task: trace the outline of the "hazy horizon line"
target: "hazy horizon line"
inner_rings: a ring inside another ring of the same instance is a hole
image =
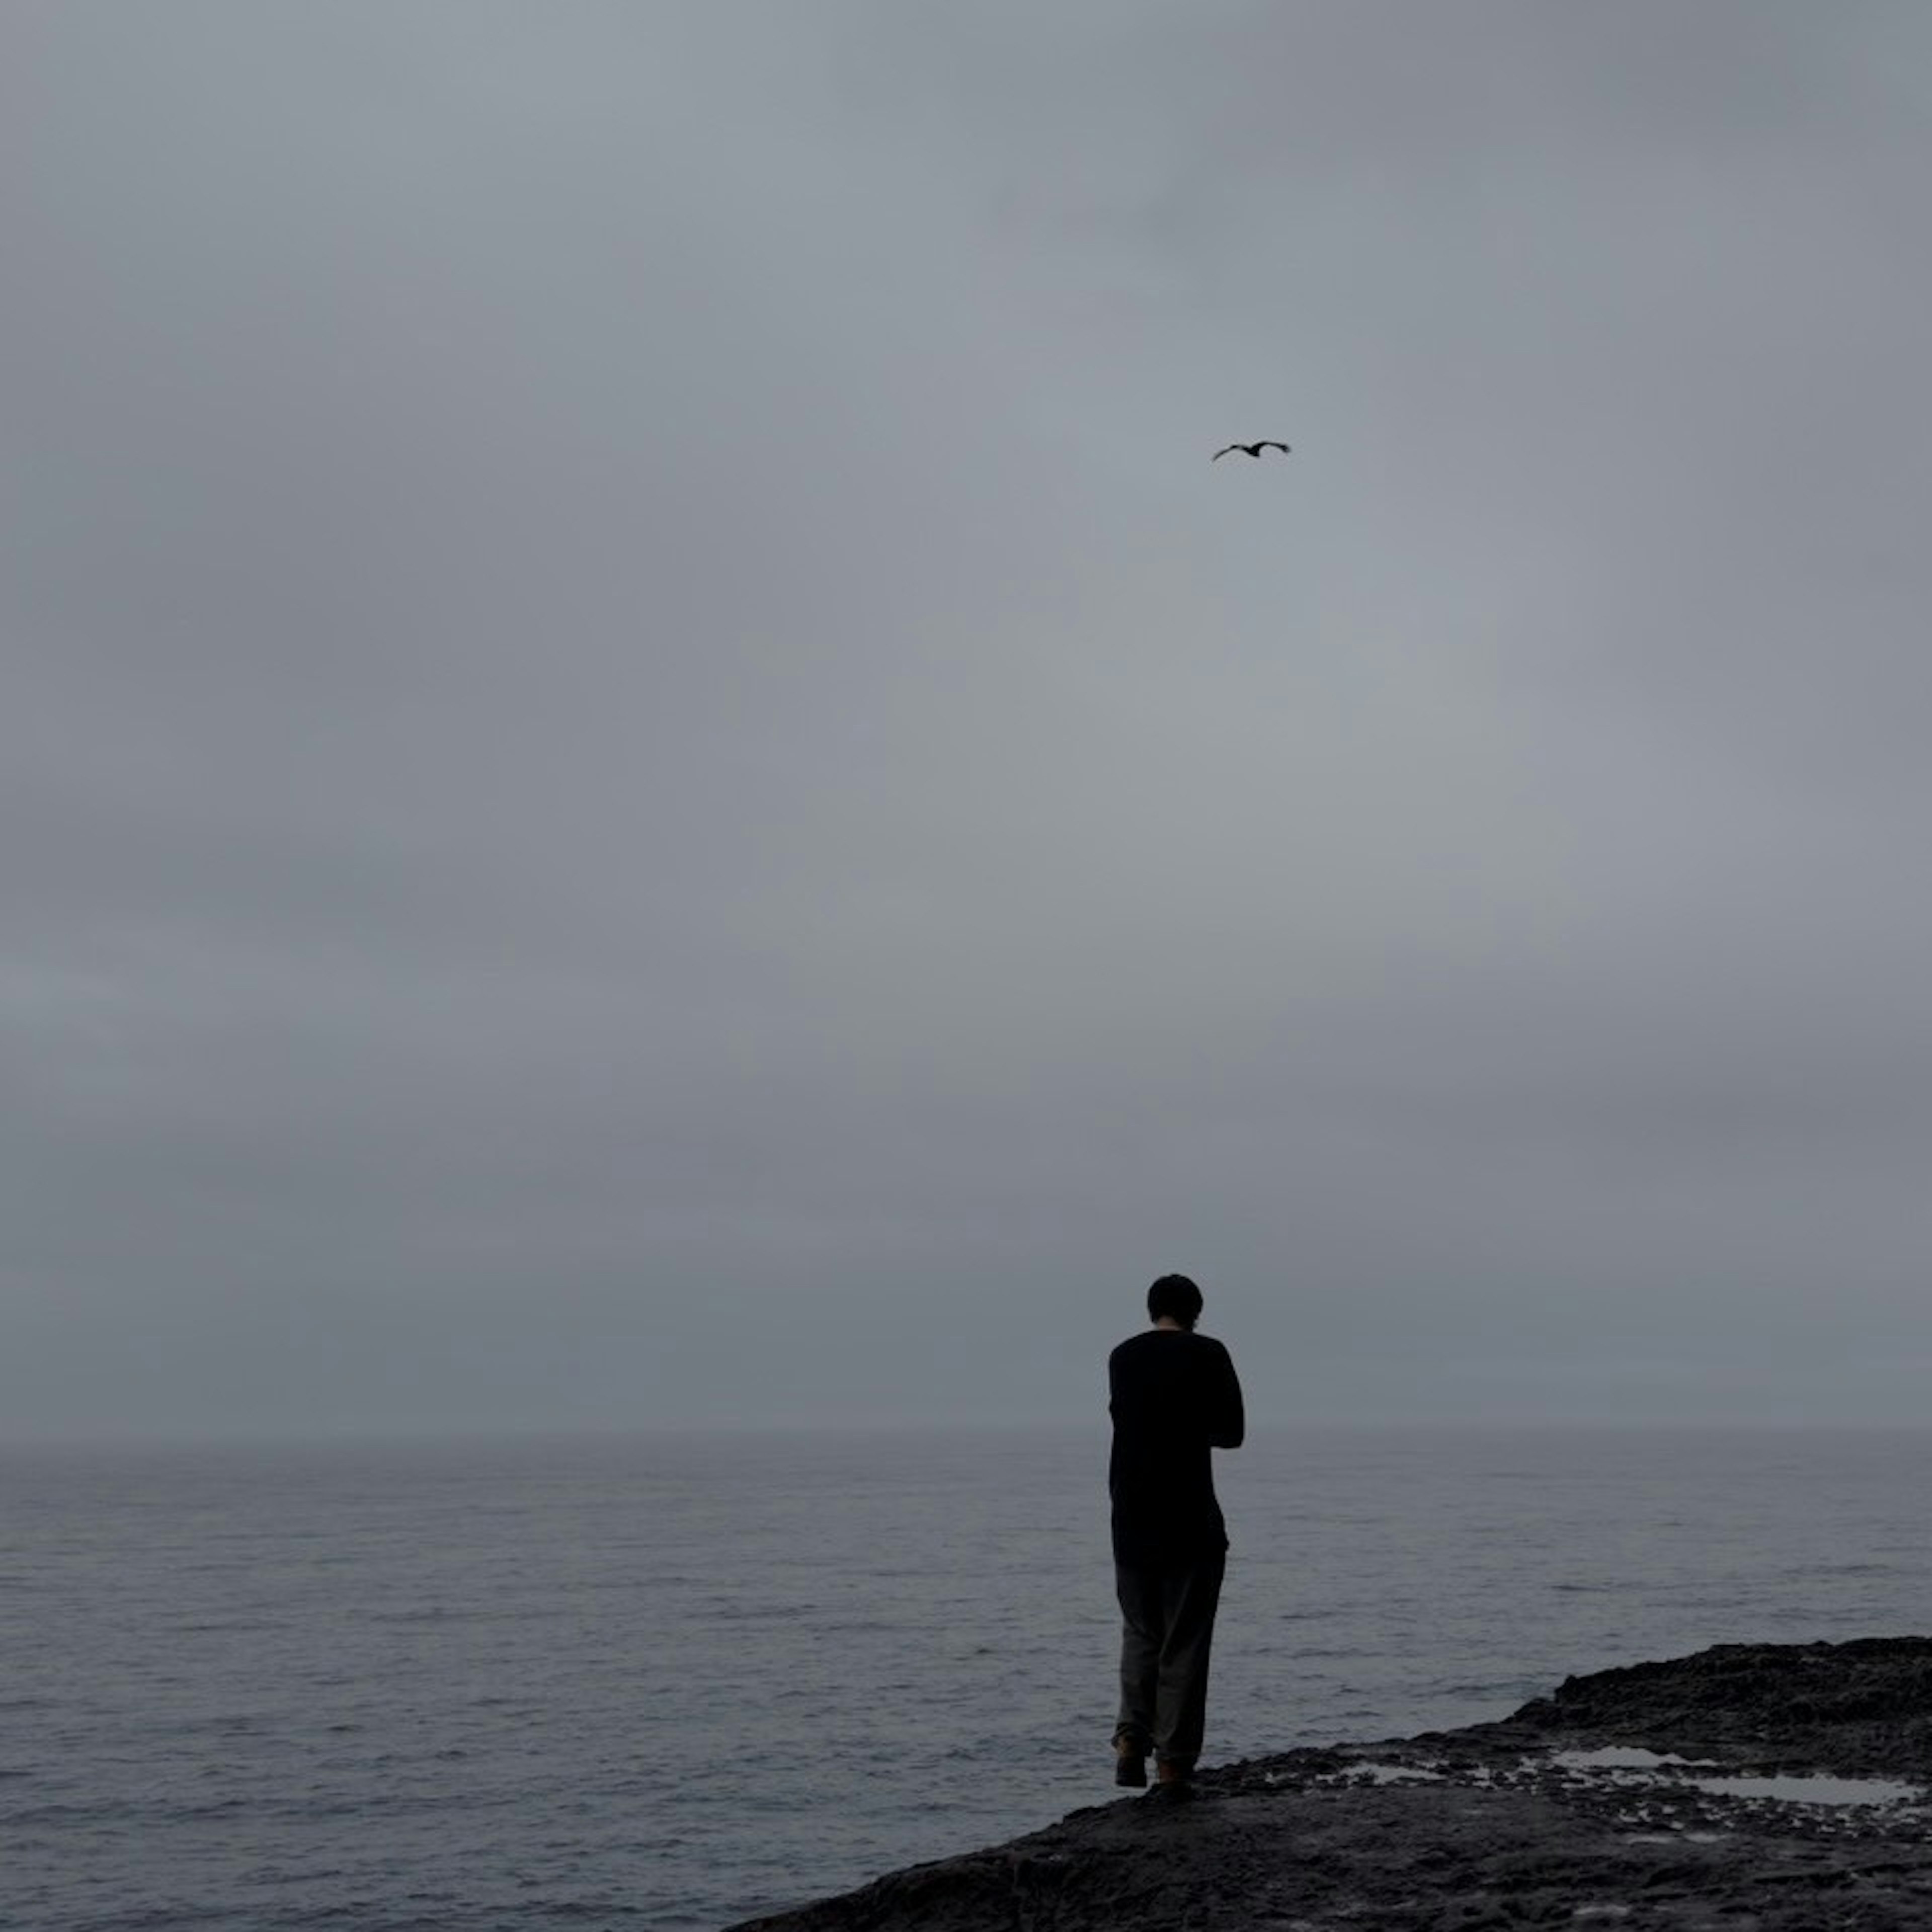
[[[1088,1439],[1104,1446],[1109,1430],[1104,1417],[1100,1422],[866,1420],[830,1420],[522,1426],[260,1431],[0,1434],[0,1455],[58,1450],[119,1452],[380,1448],[490,1448],[599,1443],[776,1440],[802,1438],[984,1441],[1021,1438]],[[1251,1424],[1248,1444],[1297,1436],[1476,1436],[1479,1435],[1741,1436],[1907,1436],[1932,1432],[1932,1422],[1720,1418],[1678,1420],[1504,1416],[1495,1418],[1313,1418]]]

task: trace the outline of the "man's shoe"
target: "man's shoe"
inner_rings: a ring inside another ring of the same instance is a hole
[[[1191,1766],[1160,1760],[1156,1766],[1156,1788],[1169,1796],[1187,1797],[1192,1795],[1192,1768]]]
[[[1118,1786],[1136,1788],[1145,1786],[1148,1782],[1144,1754],[1126,1739],[1118,1739],[1115,1744],[1117,1759],[1114,1780]]]

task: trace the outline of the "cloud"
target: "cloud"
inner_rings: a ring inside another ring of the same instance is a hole
[[[1090,1365],[1163,1268],[1198,1274],[1268,1412],[1668,1412],[1863,1417],[1903,1397],[1887,1364],[1917,1352],[1932,934],[1922,894],[1924,421],[1914,10],[1642,8],[1575,20],[1541,9],[989,8],[919,20],[890,9],[248,8],[203,4],[124,20],[28,8],[2,29],[22,88],[0,212],[17,298],[5,341],[0,953],[0,1385],[22,1432],[255,1430],[1084,1414]],[[1205,460],[1230,435],[1285,434],[1296,454],[1265,472]]]

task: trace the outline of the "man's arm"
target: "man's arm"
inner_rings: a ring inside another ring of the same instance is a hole
[[[1244,1440],[1245,1420],[1242,1391],[1232,1361],[1224,1346],[1220,1348],[1219,1370],[1210,1420],[1209,1441],[1213,1447],[1224,1449],[1238,1448]]]

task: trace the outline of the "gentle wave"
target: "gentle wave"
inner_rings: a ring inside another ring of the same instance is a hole
[[[66,1932],[297,1932],[304,1928],[481,1932],[547,1921],[706,1928],[1004,1837],[1109,1797],[1114,1614],[1099,1445],[1090,1436],[740,1438],[200,1455],[164,1462],[103,1452],[1,1461],[9,1568],[0,1580],[0,1652],[9,1658],[0,1922]],[[1225,1761],[1303,1743],[1389,1736],[1501,1715],[1568,1675],[1729,1641],[1895,1634],[1922,1624],[1932,1566],[1920,1535],[1932,1436],[1779,1438],[1583,1435],[1402,1432],[1264,1436],[1220,1466],[1234,1546],[1217,1640],[1209,1751]]]

